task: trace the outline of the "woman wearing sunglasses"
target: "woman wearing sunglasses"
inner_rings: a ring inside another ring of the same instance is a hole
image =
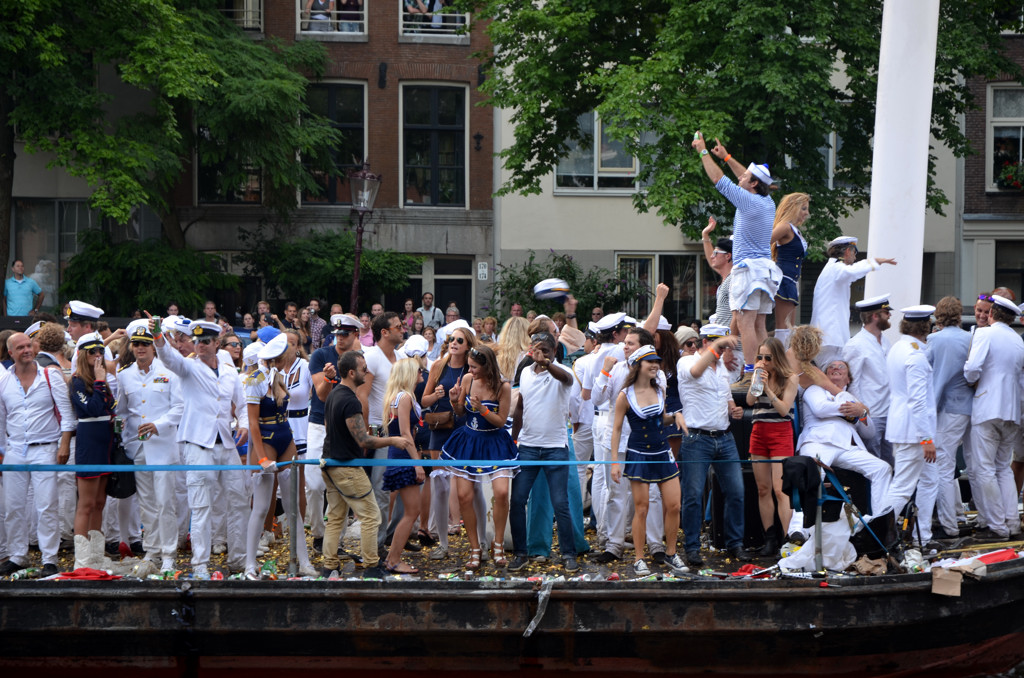
[[[792,372],[782,341],[769,337],[759,348],[756,357],[755,368],[763,385],[763,392],[757,396],[754,385],[758,380],[754,378],[746,396],[747,405],[753,407],[753,425],[749,446],[755,480],[757,485],[759,510],[765,534],[765,544],[760,555],[777,557],[781,542],[774,529],[777,500],[779,516],[783,530],[788,529],[792,513],[789,497],[782,490],[782,463],[763,463],[774,459],[779,461],[794,454],[792,410],[798,387],[798,377]]]
[[[473,505],[481,482],[491,482],[494,496],[493,508],[494,526],[493,559],[496,566],[503,567],[508,564],[503,547],[509,508],[509,482],[519,470],[518,466],[495,466],[495,461],[515,461],[519,452],[505,428],[511,401],[511,386],[500,374],[495,354],[489,347],[482,345],[469,350],[467,366],[468,372],[449,393],[450,403],[457,414],[467,414],[467,423],[452,434],[442,448],[441,459],[454,463],[449,472],[455,477],[460,507],[470,543],[470,557],[465,566],[467,570],[479,570],[482,558],[481,541],[476,529],[486,521],[486,510],[480,511]]]
[[[220,340],[220,347],[227,352],[230,357],[234,366],[241,372],[243,368],[242,352],[243,346],[240,337],[232,333],[226,333],[221,335]]]

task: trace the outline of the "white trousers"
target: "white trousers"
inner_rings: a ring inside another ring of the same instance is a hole
[[[1020,529],[1015,482],[1010,467],[1014,444],[1020,428],[1016,422],[997,420],[990,420],[971,427],[972,460],[971,465],[974,475],[972,479],[972,492],[981,517],[990,530],[1005,538]]]
[[[72,472],[58,473],[57,483],[59,514],[59,524],[62,537],[69,540],[73,539],[74,520],[77,509],[77,489],[76,474]],[[76,439],[72,437],[70,445],[70,455],[68,463],[72,465],[76,463]]]
[[[914,493],[926,464],[922,445],[918,443],[894,443],[892,445],[895,462],[894,476],[890,489],[887,501],[897,515],[904,509]]]
[[[613,467],[609,464],[601,465],[605,478],[605,492],[603,513],[604,535],[605,539],[603,549],[621,558],[624,552],[625,537],[628,524],[631,518],[633,506],[630,481],[624,477],[617,483],[612,480],[611,473]],[[611,455],[609,447],[611,432],[611,417],[595,417],[595,460],[600,450],[602,460],[611,461]],[[625,424],[620,438],[619,463],[624,465],[627,436]],[[599,517],[598,528],[599,541],[602,535],[601,527],[602,523]],[[597,431],[597,423],[600,418],[603,430]]]
[[[307,510],[307,519],[313,538],[323,538],[325,527],[324,517],[325,513],[324,498],[325,485],[322,474],[316,466],[307,466],[305,475]],[[325,425],[310,423],[307,430],[307,449],[305,457],[308,460],[321,460],[326,433]]]
[[[4,474],[4,488],[5,524],[10,560],[21,566],[28,566],[29,526],[28,513],[34,510],[37,520],[37,537],[43,563],[57,564],[57,556],[60,540],[58,509],[57,472],[9,472]],[[58,444],[52,443],[18,448],[8,447],[3,463],[12,465],[27,464],[56,464]],[[34,495],[33,507],[28,506],[27,497],[30,484]],[[60,475],[75,477],[75,473],[67,472]]]
[[[936,448],[936,462],[932,464],[925,464],[917,489],[918,524],[922,543],[928,543],[932,537],[932,513],[937,511],[939,524],[946,533],[954,535],[958,533],[956,514],[957,495],[955,485],[956,451],[970,424],[970,415],[941,412],[937,419],[937,428],[934,441]]]
[[[177,554],[178,532],[178,519],[176,507],[176,477],[179,472],[165,471],[136,473],[137,493],[136,497],[142,523],[145,528],[143,543],[148,559],[159,562],[163,559],[175,558]],[[146,464],[146,447],[144,443],[137,452],[134,461],[137,466]]]
[[[225,466],[225,471],[206,470],[186,471],[186,482],[191,518],[192,567],[208,565],[212,543],[212,507],[215,489],[220,489],[225,503],[225,520],[229,567],[241,569],[245,564],[245,548],[246,524],[250,511],[249,497],[246,491],[245,470],[226,470],[230,467],[240,467],[239,456],[235,448],[217,444],[212,448],[204,448],[192,443],[185,443],[185,463],[190,466],[210,465]]]
[[[593,458],[594,450],[594,442],[593,429],[590,424],[581,424],[573,434],[573,445],[577,461],[588,461]],[[583,506],[587,506],[587,495],[586,488],[587,480],[586,476],[587,468],[585,464],[580,463],[576,465],[577,474],[580,486],[580,495]]]
[[[800,448],[799,455],[813,458],[817,457],[822,463],[860,473],[870,482],[871,507],[870,515],[864,516],[867,522],[874,516],[880,516],[892,508],[888,498],[893,480],[893,474],[890,466],[864,449],[854,447],[842,448],[826,443],[810,442]],[[807,510],[813,507],[805,506]]]
[[[604,549],[607,542],[607,528],[605,520],[608,492],[607,486],[610,479],[610,464],[597,464],[594,469],[591,486],[591,511],[594,517],[596,524],[599,551]],[[592,427],[593,445],[593,460],[598,461],[607,461],[611,458],[604,436],[609,419],[607,413],[595,415]]]

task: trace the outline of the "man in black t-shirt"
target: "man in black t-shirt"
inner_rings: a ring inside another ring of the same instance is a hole
[[[360,466],[326,466],[321,471],[326,487],[328,506],[327,526],[324,534],[323,567],[325,575],[339,568],[337,550],[340,537],[347,524],[347,515],[350,507],[361,524],[361,555],[365,569],[364,577],[383,578],[384,573],[379,566],[377,535],[381,517],[369,478]],[[415,444],[399,436],[379,438],[370,435],[355,390],[365,381],[366,363],[359,351],[348,351],[338,360],[337,371],[341,381],[327,396],[324,415],[326,435],[322,458],[345,462],[364,457],[363,450],[392,446],[404,448],[414,457]]]

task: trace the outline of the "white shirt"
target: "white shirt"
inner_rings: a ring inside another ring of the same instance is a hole
[[[890,443],[915,444],[924,439],[933,439],[936,428],[936,411],[931,364],[927,358],[924,342],[907,335],[903,335],[892,347],[887,358],[887,368],[889,373],[891,399],[886,428],[886,438]]]
[[[157,356],[166,367],[181,379],[181,386],[184,402],[182,417],[178,428],[177,441],[191,443],[206,448],[212,448],[219,437],[222,444],[230,448],[234,446],[231,428],[233,412],[239,428],[249,428],[248,416],[240,379],[235,367],[219,362],[214,370],[197,358],[185,359],[176,348],[165,343],[157,348]]]
[[[140,448],[144,448],[147,463],[158,464],[168,464],[177,459],[177,429],[184,407],[179,378],[155,357],[148,370],[143,372],[136,361],[119,373],[121,393],[114,412],[125,419],[122,438],[128,457],[134,459]],[[157,434],[151,436],[145,441],[138,441],[138,427],[146,423],[151,423],[157,426]]]
[[[582,389],[591,391],[591,401],[594,397],[593,392],[595,388],[595,382],[601,375],[605,358],[610,354],[617,359],[621,364],[625,359],[624,351],[621,344],[606,343],[600,345],[594,355],[594,360],[588,366],[587,371],[583,379]],[[598,409],[608,410],[607,404],[603,407],[598,406]]]
[[[593,353],[579,357],[571,367],[574,376],[572,388],[570,392],[570,418],[573,423],[577,423],[583,426],[592,426],[594,417],[594,407],[592,401],[582,401],[583,380],[590,365],[596,357]]]
[[[368,426],[381,426],[383,422],[384,395],[388,378],[390,374],[393,364],[378,346],[374,345],[363,350],[367,372],[373,375],[368,398]],[[400,349],[395,349],[394,353],[396,362],[407,357]]]
[[[873,434],[873,427],[868,424],[860,424],[856,426],[846,419],[839,409],[842,403],[857,401],[851,394],[844,391],[835,396],[819,386],[813,384],[804,391],[801,410],[802,414],[802,428],[797,444],[798,451],[805,443],[824,443],[845,449],[854,448],[865,449],[861,435]]]
[[[35,379],[27,391],[23,390],[21,383],[15,372],[15,365],[0,373],[0,428],[5,434],[5,449],[24,449],[26,445],[36,443],[53,443],[59,441],[62,432],[75,432],[77,425],[77,419],[71,406],[68,387],[60,370],[55,368],[49,368],[49,385],[44,369],[37,366]],[[62,418],[58,424],[55,408]]]
[[[541,448],[561,448],[567,446],[567,423],[569,412],[569,401],[572,384],[564,384],[556,379],[548,370],[557,370],[571,375],[570,370],[564,366],[553,361],[547,370],[536,373],[533,365],[527,366],[520,375],[519,396],[523,404],[522,425],[518,437],[518,444]]]
[[[289,423],[296,444],[306,443],[308,432],[308,415],[301,417],[292,416],[291,412],[304,410],[308,410],[313,386],[307,360],[297,357],[285,377],[286,384],[289,396]]]
[[[848,265],[834,258],[830,258],[817,279],[814,290],[811,325],[819,327],[824,334],[822,344],[828,346],[843,347],[850,339],[850,288],[852,283],[880,267],[878,262],[871,258]]]
[[[688,427],[713,431],[726,431],[729,427],[729,410],[728,405],[732,400],[732,393],[729,378],[730,374],[720,358],[717,362],[717,371],[712,364],[697,379],[691,375],[691,368],[700,359],[702,354],[698,353],[693,355],[681,357],[677,364],[677,376],[680,398],[683,405],[683,414]]]
[[[1018,422],[1021,415],[1021,381],[1024,364],[1024,342],[1017,333],[1003,322],[993,322],[990,326],[977,329],[974,334],[969,355],[964,367],[964,375],[968,383],[976,383],[971,419],[972,424],[980,424],[990,420],[998,420]]]
[[[886,365],[886,357],[891,347],[890,343],[883,333],[881,343],[867,330],[862,328],[843,348],[842,357],[849,365],[852,382],[849,387],[850,393],[860,402],[867,406],[872,416],[884,418],[888,414],[890,396],[888,371]]]

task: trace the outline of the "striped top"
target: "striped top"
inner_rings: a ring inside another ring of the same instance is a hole
[[[732,257],[734,267],[746,259],[771,259],[770,244],[776,209],[775,202],[768,196],[763,196],[747,191],[723,176],[716,184],[716,189],[736,207],[733,231],[733,248]]]
[[[779,415],[777,410],[771,404],[768,396],[765,392],[755,402],[753,406],[753,422],[791,422],[793,418],[792,415],[793,411],[792,406],[785,416]]]

